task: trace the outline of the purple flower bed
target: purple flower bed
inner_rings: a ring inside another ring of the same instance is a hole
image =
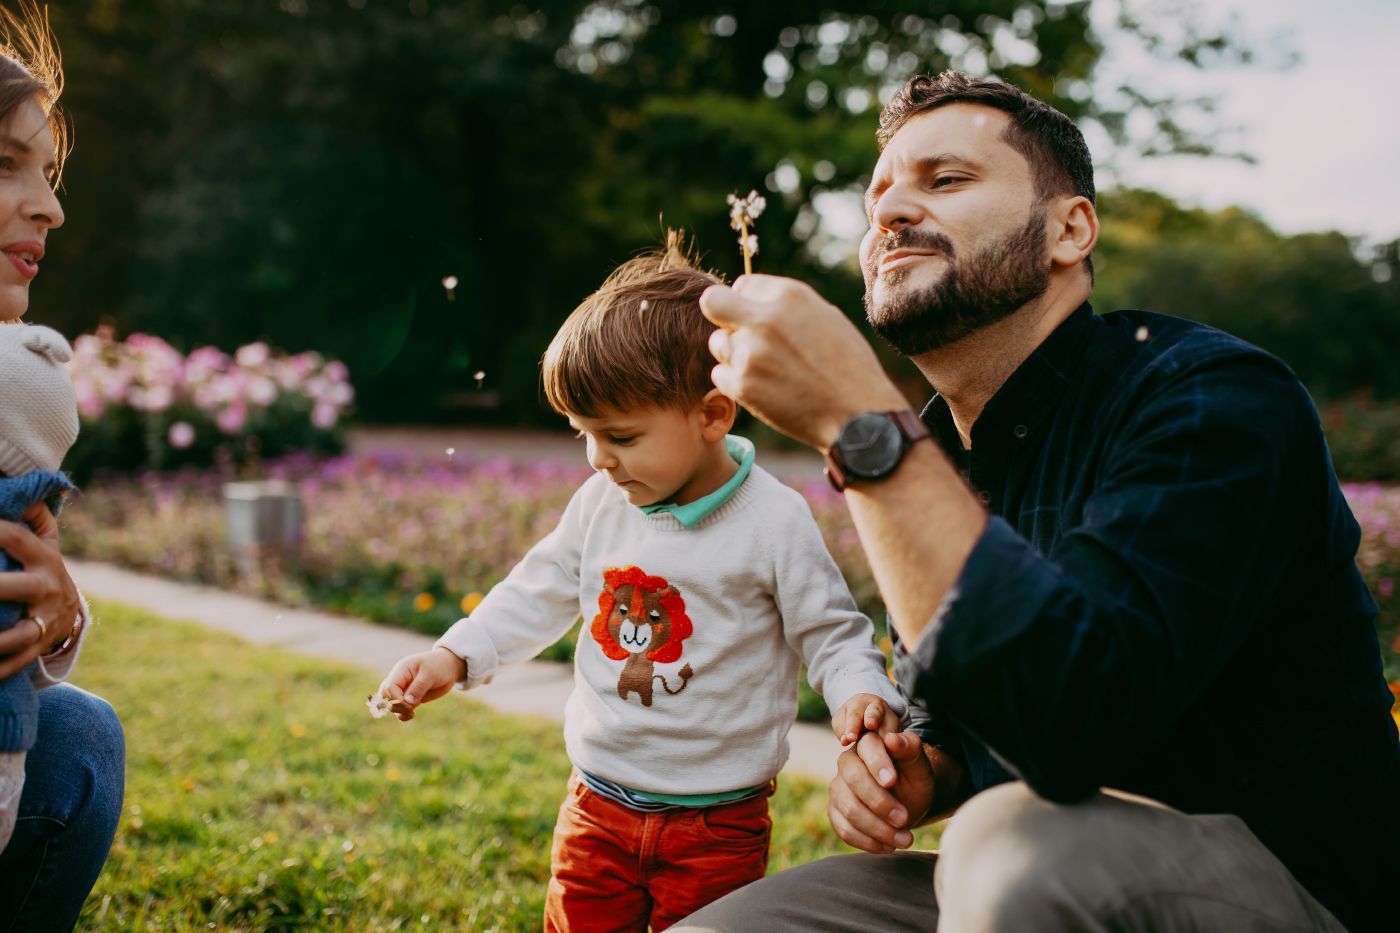
[[[241,573],[225,544],[219,484],[234,477],[229,467],[99,478],[63,517],[65,550],[73,555],[302,604],[317,605],[431,633],[442,632],[509,571],[530,546],[550,531],[588,470],[547,461],[534,463],[426,461],[388,456],[319,458],[298,455],[265,464],[265,475],[297,481],[306,508],[305,541],[299,556],[285,561],[266,560],[252,575]],[[1400,613],[1394,585],[1400,574],[1400,488],[1371,483],[1342,487],[1364,531],[1357,563],[1382,609],[1377,624],[1390,681],[1400,681]],[[879,622],[885,611],[842,497],[820,482],[802,487],[830,549],[863,610]]]

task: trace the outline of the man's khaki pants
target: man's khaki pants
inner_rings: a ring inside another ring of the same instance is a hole
[[[1074,805],[1056,805],[1039,797],[1021,782],[994,787],[970,799],[947,825],[940,852],[836,855],[769,876],[714,903],[671,928],[671,933],[883,933],[895,931],[936,931],[943,933],[1051,933],[1058,930],[1103,933],[1206,931],[1225,933],[1346,933],[1340,923],[1306,891],[1236,816],[1189,816],[1151,801],[1111,792]]]

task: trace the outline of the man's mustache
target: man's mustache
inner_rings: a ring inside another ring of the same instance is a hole
[[[950,260],[954,258],[955,250],[951,239],[939,232],[907,228],[889,234],[878,241],[865,270],[869,278],[873,279],[884,256],[892,251],[902,249],[917,249],[940,253]]]

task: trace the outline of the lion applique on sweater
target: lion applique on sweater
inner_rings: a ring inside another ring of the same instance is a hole
[[[685,610],[685,603],[678,590],[661,577],[647,575],[637,566],[610,568],[604,572],[604,588],[599,597],[599,612],[591,624],[591,633],[609,659],[626,661],[618,682],[618,695],[625,701],[633,691],[637,693],[643,705],[650,708],[653,698],[653,680],[659,680],[667,693],[673,695],[683,692],[693,672],[689,662],[679,671],[680,687],[672,691],[663,675],[654,673],[654,663],[673,663],[681,658],[684,639],[693,635],[693,625]]]

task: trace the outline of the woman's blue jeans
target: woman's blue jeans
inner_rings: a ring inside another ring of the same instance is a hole
[[[72,929],[107,857],[119,820],[124,794],[125,743],[121,724],[113,708],[105,700],[65,683],[40,692],[37,742],[27,755],[26,774],[14,834],[0,857],[0,933],[66,933]]]

